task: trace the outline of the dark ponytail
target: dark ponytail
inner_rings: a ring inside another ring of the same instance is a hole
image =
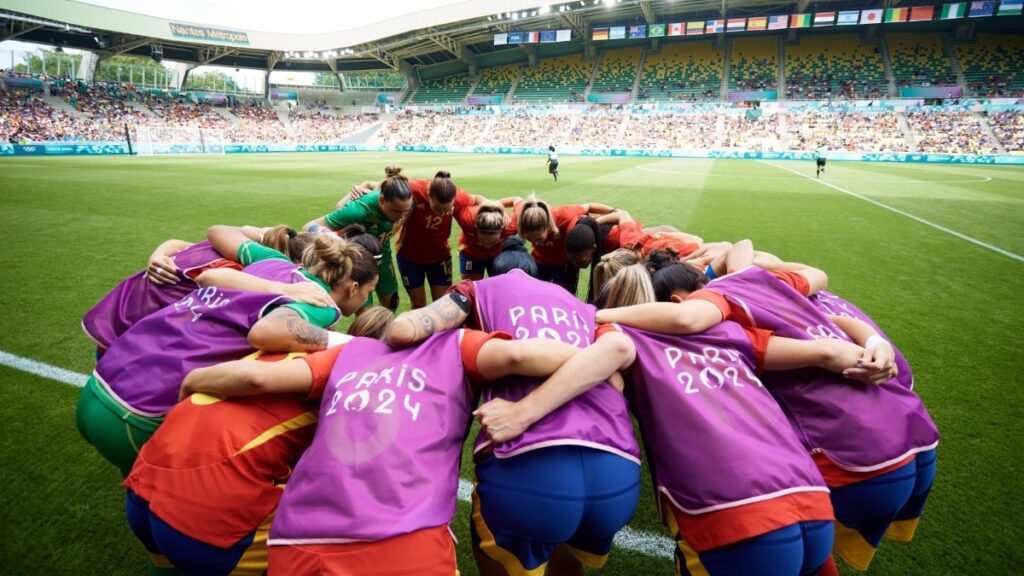
[[[694,267],[680,262],[669,250],[655,250],[648,256],[645,267],[651,275],[655,298],[660,302],[670,301],[672,294],[677,291],[683,291],[691,293],[701,288],[707,283],[707,279],[703,272]]]
[[[492,263],[492,268],[495,275],[499,275],[514,269],[522,270],[532,277],[536,278],[538,274],[537,265],[533,258],[526,250],[524,240],[517,236],[513,236],[503,241],[501,253],[495,257]]]

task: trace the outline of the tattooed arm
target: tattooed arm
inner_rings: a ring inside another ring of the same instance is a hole
[[[453,292],[437,300],[427,307],[409,311],[400,315],[393,321],[388,338],[388,344],[394,347],[402,347],[411,345],[427,339],[435,332],[454,329],[462,326],[469,314],[471,307],[469,300],[463,295],[457,292]]]
[[[260,350],[270,352],[281,352],[304,351],[310,352],[323,350],[327,348],[329,332],[306,321],[294,310],[284,307],[278,307],[262,318],[251,328],[248,334],[248,340],[251,345]]]

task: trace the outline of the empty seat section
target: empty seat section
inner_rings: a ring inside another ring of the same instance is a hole
[[[778,68],[778,40],[776,36],[767,36],[732,39],[729,85],[730,90],[773,90],[777,88]]]
[[[631,92],[640,62],[642,51],[640,47],[606,51],[602,58],[591,89],[592,92]]]
[[[580,54],[542,59],[536,67],[524,69],[514,95],[515,103],[545,103],[581,101],[593,68],[593,62],[583,60]]]
[[[880,50],[874,45],[862,44],[857,34],[831,34],[827,35],[804,35],[799,38],[799,44],[785,46],[785,63],[786,91],[788,99],[868,98],[884,96],[886,83],[884,65]]]
[[[944,52],[940,36],[936,34],[916,33],[912,34],[887,34],[885,38],[888,47],[893,73],[899,86],[956,85],[956,80],[949,61]]]
[[[453,104],[462,102],[472,85],[471,79],[466,75],[459,75],[424,81],[419,88],[413,95],[409,103],[414,104]]]
[[[978,34],[976,42],[956,45],[956,51],[970,94],[975,96],[1002,97],[1020,96],[1024,91],[1024,36],[1017,34]]]

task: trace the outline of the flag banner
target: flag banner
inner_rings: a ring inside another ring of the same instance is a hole
[[[686,35],[699,35],[704,34],[705,26],[705,21],[694,21],[686,23]]]
[[[980,17],[993,16],[995,9],[995,1],[978,1],[971,3],[968,17]]]
[[[934,6],[919,6],[917,7],[911,7],[909,20],[912,22],[925,21],[931,21],[934,16]]]
[[[997,15],[1000,16],[1006,16],[1021,15],[1024,8],[1024,0],[1005,0],[1000,3]]]
[[[735,18],[733,19],[727,19],[727,31],[732,32],[745,31],[746,22],[746,18]]]
[[[836,16],[836,12],[816,12],[814,16],[813,26],[817,27],[824,26],[833,26]]]
[[[840,11],[836,21],[836,25],[857,25],[859,21],[859,17],[860,15],[859,11]]]
[[[668,36],[679,36],[684,34],[684,30],[686,25],[683,23],[670,23],[668,26]],[[699,22],[702,29],[703,29],[703,22]]]
[[[556,31],[556,42],[567,42],[571,41],[571,29],[561,29]]]
[[[940,19],[953,19],[964,18],[966,15],[966,3],[954,3],[952,4],[945,4],[942,8],[940,16]]]
[[[756,17],[748,18],[747,25],[747,31],[762,31],[767,29],[768,17]]]
[[[861,11],[860,24],[878,24],[882,22],[884,10],[882,9],[874,9],[870,10],[865,10]]]
[[[906,22],[909,17],[909,8],[891,8],[885,10],[884,23],[897,23]]]
[[[506,33],[494,34],[494,45],[508,45],[508,34]]]
[[[706,31],[708,34],[719,33],[724,31],[725,25],[724,20],[712,20],[707,22]]]
[[[629,27],[628,34],[628,38],[633,39],[647,38],[647,25],[633,25]]]
[[[654,38],[655,37],[664,37],[666,33],[665,24],[651,24],[648,28],[648,37]]]
[[[598,41],[599,40],[609,40],[609,28],[594,28],[592,31],[592,40]]]
[[[795,14],[791,15],[790,20],[790,28],[805,28],[811,26],[811,14],[807,13],[802,14]]]
[[[612,40],[619,39],[625,39],[626,35],[626,30],[625,26],[617,26],[615,27],[610,27],[608,39]]]
[[[540,43],[551,43],[556,42],[556,30],[545,30],[540,32]]]
[[[512,32],[514,33],[509,33],[508,38],[508,42],[511,44],[521,44],[523,41],[522,37],[522,33],[516,32]]]
[[[767,29],[771,30],[786,29],[788,26],[788,19],[789,19],[787,15],[777,15],[769,17]]]
[[[538,43],[539,39],[539,32],[534,31],[532,32],[523,32],[523,43]]]

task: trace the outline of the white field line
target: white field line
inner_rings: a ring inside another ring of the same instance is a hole
[[[902,210],[887,205],[870,198],[845,189],[824,180],[814,178],[795,170],[777,165],[760,159],[761,163],[796,174],[813,182],[817,182],[840,192],[867,202],[954,236],[961,239],[1024,263],[1024,256],[1008,251],[935,223]]]
[[[676,543],[667,537],[631,529],[626,527],[617,534],[614,542],[617,547],[650,556],[672,559]],[[9,367],[78,388],[84,387],[88,376],[47,364],[0,351],[0,365]],[[472,483],[464,479],[459,479],[458,498],[464,502],[470,502],[473,488]]]
[[[636,168],[642,171],[680,176],[710,176],[716,179],[747,179],[794,180],[790,177],[738,174],[718,174],[711,172],[698,172],[660,169],[641,165]],[[910,185],[946,184],[963,183],[975,183],[991,181],[992,177],[983,176],[970,179],[933,181],[912,181],[889,179],[858,179],[857,182],[883,183],[896,183]]]

